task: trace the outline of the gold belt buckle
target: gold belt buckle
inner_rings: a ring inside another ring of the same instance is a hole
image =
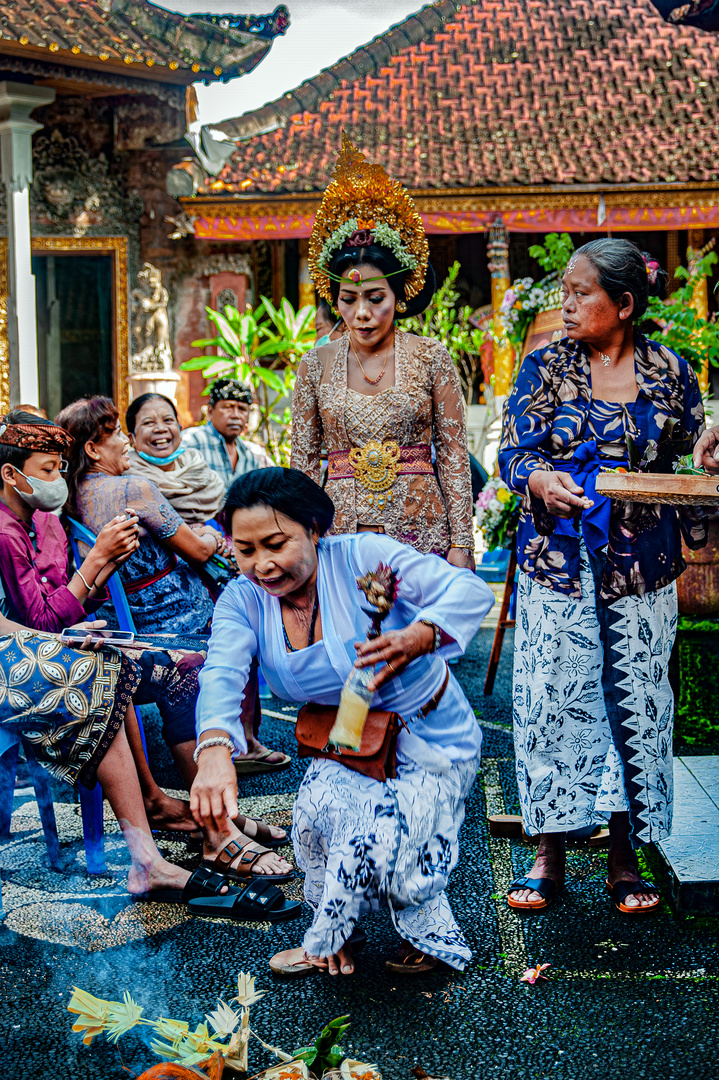
[[[387,502],[392,503],[392,487],[400,470],[401,449],[397,441],[389,440],[382,443],[376,440],[370,440],[361,448],[354,448],[349,451],[349,460],[354,470],[355,477],[369,493],[367,501],[370,505],[382,510]]]

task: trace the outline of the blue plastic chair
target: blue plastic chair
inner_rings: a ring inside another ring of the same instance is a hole
[[[79,783],[79,793],[87,867],[89,873],[104,873],[107,869],[104,852],[103,794],[99,783],[92,791]],[[116,572],[109,580],[107,584],[109,595],[115,609],[120,630],[136,633],[136,627],[120,577]],[[80,566],[83,561],[83,556],[79,549],[79,543],[84,543],[91,547],[96,543],[96,536],[83,524],[72,518],[68,518],[71,545],[76,566]],[[135,708],[143,749],[147,757],[146,741],[140,711],[137,705]]]
[[[29,745],[16,733],[4,728],[0,730],[0,835],[9,837],[11,820],[14,788],[20,748],[24,747],[31,781],[35,792],[48,853],[48,859],[51,867],[56,870],[61,869],[59,842],[51,792],[47,773],[35,758]]]

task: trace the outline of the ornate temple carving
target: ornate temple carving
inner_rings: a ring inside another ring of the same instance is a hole
[[[173,359],[170,341],[169,322],[167,310],[169,294],[162,284],[161,272],[147,261],[137,275],[137,286],[131,292],[132,330],[137,349],[131,358],[131,370],[136,373],[161,372],[171,371],[173,364]]]
[[[244,274],[251,278],[252,272],[250,255],[242,253],[212,254],[198,259],[195,264],[195,272],[201,276],[210,276],[227,272],[237,274]]]
[[[126,194],[117,176],[111,175],[108,162],[103,153],[92,158],[73,136],[64,137],[56,128],[50,135],[40,135],[33,148],[34,179],[31,191],[31,213],[34,222],[45,232],[56,232],[78,237],[94,233],[127,232],[129,225],[138,219],[143,209],[142,201],[136,193]]]

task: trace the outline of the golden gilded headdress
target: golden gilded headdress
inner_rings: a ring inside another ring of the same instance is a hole
[[[380,165],[369,162],[353,145],[343,131],[342,146],[333,177],[324,195],[314,223],[310,243],[309,269],[318,291],[328,302],[332,302],[329,268],[332,257],[344,244],[360,247],[375,243],[391,251],[407,274],[405,281],[406,299],[414,298],[423,288],[427,271],[429,250],[422,220],[413,201],[398,181],[392,180]]]

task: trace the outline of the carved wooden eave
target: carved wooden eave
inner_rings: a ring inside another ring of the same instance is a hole
[[[498,215],[502,215],[509,231],[597,231],[608,227],[637,231],[719,227],[719,181],[712,184],[653,184],[485,187],[458,189],[418,189],[411,192],[429,234],[479,233]],[[196,238],[212,240],[244,240],[309,236],[322,193],[311,192],[286,194],[204,195],[180,200],[184,211],[193,222]]]
[[[244,16],[184,15],[158,7],[146,0],[101,0],[91,3],[75,0],[59,5],[52,0],[0,0],[0,55],[95,72],[100,71],[148,82],[185,86],[193,82],[234,78],[251,70],[268,51],[275,36],[285,33],[289,22],[286,8],[280,4],[271,15]]]

